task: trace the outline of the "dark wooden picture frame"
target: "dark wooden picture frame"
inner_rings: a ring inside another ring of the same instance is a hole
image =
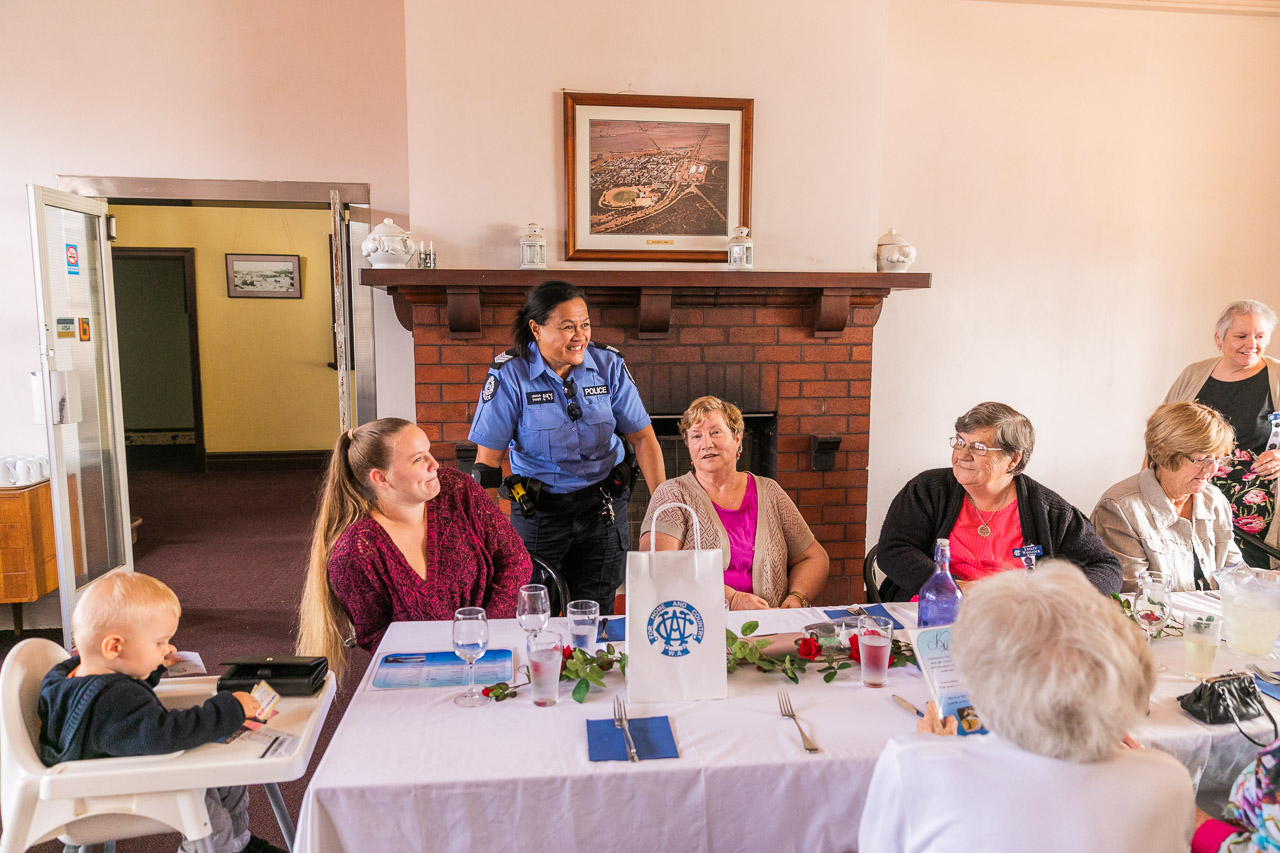
[[[228,296],[232,298],[302,298],[300,256],[276,254],[228,254],[226,258],[227,288]],[[286,282],[286,275],[288,287],[282,287]]]
[[[752,144],[754,100],[742,99],[565,92],[563,99],[567,221],[566,230],[566,260],[685,261],[727,262],[727,241],[735,226],[750,226]]]

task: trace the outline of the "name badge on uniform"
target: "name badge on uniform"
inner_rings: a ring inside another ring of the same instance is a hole
[[[531,391],[526,393],[526,400],[529,405],[552,403],[555,401],[555,396],[553,391]]]
[[[1266,450],[1273,450],[1280,449],[1280,412],[1273,412],[1269,417],[1272,429],[1266,446]]]
[[[1043,550],[1040,546],[1034,545],[1026,545],[1026,546],[1012,549],[1012,554],[1021,561],[1027,571],[1031,571],[1035,569],[1036,557],[1043,555]]]
[[[600,385],[598,386],[583,387],[583,392],[584,396],[593,396],[608,395],[608,385]]]

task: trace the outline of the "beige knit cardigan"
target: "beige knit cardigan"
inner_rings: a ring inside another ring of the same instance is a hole
[[[1214,368],[1220,361],[1222,357],[1214,357],[1188,366],[1176,380],[1166,396],[1164,403],[1179,402],[1194,402],[1199,391],[1211,374]],[[1280,410],[1280,361],[1264,356],[1273,406]],[[1264,537],[1265,541],[1274,547],[1280,547],[1280,511],[1278,511]],[[1272,481],[1272,492],[1280,496],[1280,477]],[[1271,569],[1280,569],[1280,562],[1272,558]]]
[[[768,478],[752,475],[756,490],[758,510],[752,576],[753,593],[767,601],[772,608],[780,606],[788,591],[788,569],[813,544],[815,538],[796,506],[777,482]],[[653,530],[673,537],[683,542],[683,550],[695,550],[688,513],[678,508],[668,509],[655,521],[655,509],[667,503],[685,503],[695,510],[700,524],[701,548],[722,550],[722,566],[727,569],[730,559],[728,535],[712,502],[692,472],[664,482],[653,493],[641,529],[641,534]]]

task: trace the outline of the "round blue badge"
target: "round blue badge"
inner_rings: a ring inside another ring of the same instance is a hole
[[[705,628],[704,621],[698,610],[688,603],[680,600],[671,600],[658,605],[650,614],[647,624],[647,638],[651,644],[662,643],[661,654],[672,657],[681,657],[690,653],[689,643],[701,643],[704,637]]]

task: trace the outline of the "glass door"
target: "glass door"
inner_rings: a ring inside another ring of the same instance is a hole
[[[111,266],[106,235],[107,202],[33,185],[28,185],[41,336],[41,378],[50,457],[50,480],[55,530],[64,644],[70,649],[70,617],[78,589],[113,569],[133,569]]]

